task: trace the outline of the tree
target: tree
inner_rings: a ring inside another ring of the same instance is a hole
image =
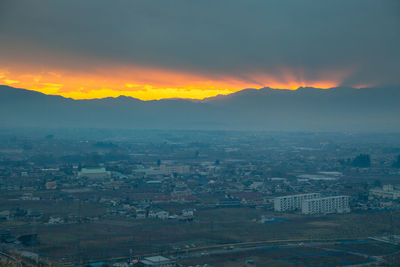
[[[382,187],[382,184],[380,180],[375,180],[373,184],[374,187]]]
[[[392,166],[395,168],[400,168],[400,155],[398,155],[397,158],[397,160],[393,162]]]
[[[362,168],[367,168],[371,166],[371,164],[370,155],[366,154],[360,154],[360,155],[354,158],[352,162],[352,166]]]
[[[46,135],[45,138],[45,139],[50,140],[54,139],[54,135],[52,134],[48,134],[50,135]]]

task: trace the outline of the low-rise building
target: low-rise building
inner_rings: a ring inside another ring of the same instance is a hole
[[[142,209],[137,209],[136,212],[136,218],[138,219],[142,219],[146,218],[146,210]]]
[[[393,186],[394,185],[387,184],[389,185],[383,185],[383,187],[381,188],[377,187],[370,190],[370,196],[382,198],[385,198],[394,200],[400,198],[400,190],[395,189]]]
[[[78,172],[78,177],[82,177],[95,178],[99,179],[102,178],[110,178],[111,176],[111,171],[105,171],[107,170],[103,167],[99,168],[82,168],[82,170]]]
[[[48,181],[50,182],[46,182],[45,186],[47,190],[52,190],[57,189],[57,182],[55,181]]]
[[[62,224],[64,223],[64,219],[60,217],[56,216],[57,217],[50,217],[48,223],[50,225],[58,224]]]
[[[187,217],[195,216],[194,215],[194,211],[196,210],[192,209],[185,209],[183,210],[182,211],[182,216]]]
[[[169,213],[169,212],[163,210],[155,209],[154,210],[150,210],[148,216],[150,218],[164,219],[168,219]]]
[[[161,267],[172,267],[177,265],[170,259],[162,256],[153,256],[151,257],[144,257],[144,259],[140,261],[140,263],[142,266]]]
[[[4,211],[0,211],[0,222],[3,221],[8,221],[10,218],[10,211],[8,210],[2,210]]]

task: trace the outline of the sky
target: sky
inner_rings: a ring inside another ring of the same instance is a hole
[[[322,88],[348,86],[353,88],[400,86],[400,0],[200,0],[47,0],[0,0],[0,84],[80,99],[111,97],[126,95],[145,100],[168,98],[202,98],[232,93],[242,89],[267,87],[289,89],[308,86]]]

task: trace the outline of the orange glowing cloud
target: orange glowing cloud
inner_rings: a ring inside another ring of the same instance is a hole
[[[0,71],[0,83],[37,91],[47,94],[57,95],[77,99],[86,99],[110,97],[117,97],[121,95],[129,96],[144,100],[150,100],[168,98],[180,98],[201,99],[221,94],[226,95],[247,88],[256,88],[269,87],[279,89],[296,89],[300,87],[315,87],[324,89],[339,86],[344,79],[349,75],[349,70],[320,72],[317,78],[313,79],[307,78],[302,70],[293,70],[289,68],[282,68],[273,75],[254,71],[237,77],[226,75],[203,75],[180,71],[132,66],[115,66],[93,70],[88,72],[58,69],[36,71],[37,68],[24,66],[24,68],[14,68]]]

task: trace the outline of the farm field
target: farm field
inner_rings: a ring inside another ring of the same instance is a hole
[[[28,234],[34,231],[38,234],[39,243],[28,248],[32,251],[50,259],[64,258],[68,261],[73,261],[80,257],[82,260],[127,257],[130,249],[137,255],[161,254],[166,255],[176,255],[189,248],[201,249],[211,246],[249,242],[266,241],[264,242],[279,241],[296,242],[301,240],[310,241],[338,240],[343,239],[364,239],[370,236],[386,234],[389,230],[390,213],[384,211],[320,216],[306,216],[298,214],[275,214],[280,220],[269,223],[260,223],[259,219],[262,214],[274,214],[265,210],[246,207],[239,208],[199,209],[193,222],[186,222],[174,220],[138,219],[114,216],[110,217],[104,216],[95,221],[54,225],[42,224],[38,223],[34,225],[25,222],[1,224],[0,229],[10,229],[18,235]],[[352,244],[342,244],[340,248],[334,247],[334,249],[350,249],[361,252],[367,249],[380,252],[379,248],[375,248],[368,245],[357,244],[355,249]],[[101,214],[101,209],[91,208],[84,209],[94,214]],[[393,218],[398,222],[399,213],[394,213]],[[399,231],[397,223],[394,231]],[[35,208],[40,208],[37,202]],[[66,208],[66,213],[71,211]],[[255,256],[260,257],[260,252]]]

